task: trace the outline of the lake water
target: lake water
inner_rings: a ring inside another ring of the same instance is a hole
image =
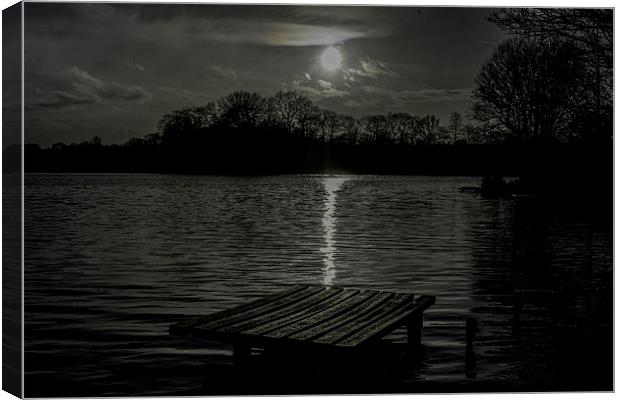
[[[486,199],[475,193],[460,193],[457,187],[477,185],[479,178],[387,176],[329,176],[219,177],[156,175],[27,175],[25,194],[25,396],[211,394],[209,376],[224,376],[232,367],[231,347],[217,343],[204,345],[167,335],[169,325],[183,318],[224,309],[296,283],[338,285],[435,295],[438,301],[425,314],[423,341],[426,349],[423,362],[405,372],[397,391],[524,390],[612,390],[612,234],[607,224],[591,220],[585,213],[537,198]],[[476,317],[479,329],[474,345],[475,365],[466,362],[465,318]],[[398,330],[391,339],[402,342],[404,332]]]

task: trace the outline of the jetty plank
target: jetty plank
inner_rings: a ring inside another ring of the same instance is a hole
[[[405,319],[418,311],[421,312],[432,305],[435,301],[434,297],[428,296],[421,296],[418,300],[390,313],[386,313],[369,325],[338,343],[336,345],[341,346],[354,347],[364,342],[384,335],[392,330]]]
[[[191,328],[200,324],[209,322],[241,312],[256,308],[272,301],[285,297],[289,295],[308,288],[308,285],[297,285],[289,289],[275,293],[258,299],[251,302],[242,304],[238,306],[210,314],[205,316],[193,317],[170,326],[169,330],[172,335],[182,335],[188,333]]]
[[[269,302],[261,306],[253,308],[221,318],[216,319],[212,321],[194,326],[192,329],[209,330],[218,328],[235,323],[280,309],[317,293],[322,290],[320,287],[309,287],[307,288],[284,297]]]
[[[352,296],[331,308],[327,309],[322,312],[273,332],[264,335],[269,338],[284,338],[292,334],[307,328],[311,327],[315,324],[338,315],[349,310],[354,307],[367,300],[375,294],[371,292],[362,292],[356,291],[353,296]]]
[[[343,289],[333,288],[325,288],[301,300],[289,304],[281,308],[265,313],[253,318],[248,319],[229,325],[222,327],[219,331],[231,333],[239,332],[244,330],[262,326],[266,324],[279,319],[296,313],[303,312],[310,308],[327,300],[332,296],[339,293]]]
[[[348,290],[339,290],[336,294],[309,308],[301,310],[286,317],[278,319],[270,323],[243,331],[244,334],[253,335],[258,335],[267,333],[278,329],[287,326],[295,322],[309,318],[320,312],[337,305],[346,299],[356,294],[356,291]]]
[[[409,304],[413,304],[414,295],[406,294],[397,294],[379,307],[376,308],[367,313],[361,314],[355,319],[346,324],[339,325],[339,328],[319,337],[313,340],[317,343],[330,344],[335,344],[339,341],[372,323],[377,319],[395,312]]]
[[[291,339],[306,340],[321,336],[331,331],[340,327],[344,324],[348,323],[366,314],[382,304],[382,303],[395,296],[395,293],[385,292],[379,292],[368,301],[361,304],[349,313],[337,315],[336,317],[329,319],[288,337]]]
[[[214,338],[231,342],[235,349],[235,357],[239,362],[248,357],[252,346],[284,345],[289,346],[311,346],[339,348],[344,350],[357,348],[380,338],[400,326],[406,326],[408,330],[408,339],[412,348],[418,345],[421,335],[423,312],[435,302],[434,296],[423,295],[416,298],[413,294],[361,289],[308,285],[294,287],[254,301],[209,315],[179,322],[170,326],[170,333],[179,336],[199,338]]]

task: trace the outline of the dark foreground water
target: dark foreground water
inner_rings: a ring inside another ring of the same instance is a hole
[[[200,344],[168,336],[168,325],[181,319],[226,308],[295,283],[328,284],[436,295],[437,303],[426,312],[423,339],[425,353],[422,362],[403,365],[394,385],[380,391],[577,390],[612,390],[612,235],[608,223],[593,220],[577,206],[563,207],[548,200],[534,198],[486,199],[477,194],[458,192],[458,186],[478,185],[479,179],[443,177],[289,176],[248,178],[142,175],[27,175],[25,195],[25,396],[204,394],[221,393],[234,375],[230,346],[217,343]],[[477,317],[479,329],[474,346],[475,358],[466,359],[465,318]],[[399,330],[390,338],[402,343],[404,332]],[[293,371],[299,358],[286,361]],[[354,393],[355,384],[341,390]],[[276,379],[272,391],[279,391]]]

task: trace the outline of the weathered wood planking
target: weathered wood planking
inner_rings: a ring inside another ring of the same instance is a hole
[[[313,340],[318,343],[336,345],[343,339],[363,329],[380,317],[391,314],[401,308],[413,303],[414,296],[407,294],[397,294],[387,302],[378,307],[372,309],[355,319],[345,324],[340,325],[337,329],[331,331]]]
[[[382,315],[374,320],[371,324],[347,336],[336,344],[340,346],[354,347],[374,338],[380,337],[388,333],[395,328],[407,317],[420,310],[423,310],[431,306],[434,302],[434,298],[430,296],[420,296],[415,302],[406,304],[404,307],[400,307]]]
[[[253,344],[277,343],[295,345],[333,346],[339,348],[355,348],[385,335],[399,326],[407,325],[409,329],[421,329],[422,313],[435,302],[434,296],[420,296],[415,298],[413,294],[346,288],[315,286],[297,286],[290,289],[227,310],[177,323],[170,327],[170,333],[174,335],[201,338],[217,338],[231,341],[239,348],[245,348]],[[419,332],[410,333],[410,337],[419,338]]]
[[[298,323],[307,321],[311,318],[316,318],[327,310],[333,309],[336,306],[357,293],[358,292],[347,290],[349,291],[339,290],[337,294],[328,298],[329,303],[322,302],[306,309],[303,309],[284,318],[280,318],[270,323],[265,324],[243,331],[242,333],[250,335],[260,335],[264,334],[288,327],[293,326]]]
[[[255,307],[251,307],[242,311],[233,313],[207,322],[201,322],[193,326],[192,330],[198,329],[205,331],[214,330],[261,315],[271,313],[317,293],[321,291],[321,289],[317,287],[307,287],[299,291],[297,291],[284,297],[280,297],[265,304]]]
[[[295,302],[289,304],[284,307],[257,316],[253,318],[248,319],[229,325],[222,327],[219,331],[226,333],[233,333],[240,332],[244,330],[263,326],[270,323],[300,312],[307,311],[316,306],[325,307],[326,300],[342,291],[341,289],[331,289],[320,290],[307,297]]]
[[[372,298],[358,305],[353,309],[346,313],[323,321],[299,332],[287,337],[298,340],[306,340],[321,336],[337,328],[358,318],[375,308],[379,305],[384,303],[389,299],[395,296],[395,293],[384,292],[375,293]]]
[[[313,329],[317,324],[324,323],[332,323],[337,317],[350,310],[364,303],[377,294],[370,292],[363,292],[363,294],[356,290],[353,296],[342,302],[311,317],[305,319],[295,324],[289,325],[277,331],[266,334],[265,337],[277,339],[290,337],[292,334],[296,333],[300,335]],[[317,335],[316,331],[312,336],[308,336],[301,339],[306,340]],[[300,340],[300,336],[294,339]]]
[[[170,329],[170,333],[174,335],[183,335],[188,334],[191,328],[200,324],[205,323],[248,310],[250,310],[279,299],[307,288],[307,286],[295,286],[290,289],[273,294],[245,304],[218,312],[205,316],[196,317],[171,325]]]

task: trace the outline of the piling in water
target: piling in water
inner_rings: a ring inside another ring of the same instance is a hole
[[[466,319],[466,342],[465,369],[465,373],[466,377],[471,379],[476,377],[476,357],[475,353],[473,349],[473,342],[474,342],[477,330],[477,320],[471,316]]]
[[[472,317],[468,317],[466,320],[466,341],[468,346],[472,346],[473,342],[475,339],[476,334],[477,330],[477,321],[476,319]]]

